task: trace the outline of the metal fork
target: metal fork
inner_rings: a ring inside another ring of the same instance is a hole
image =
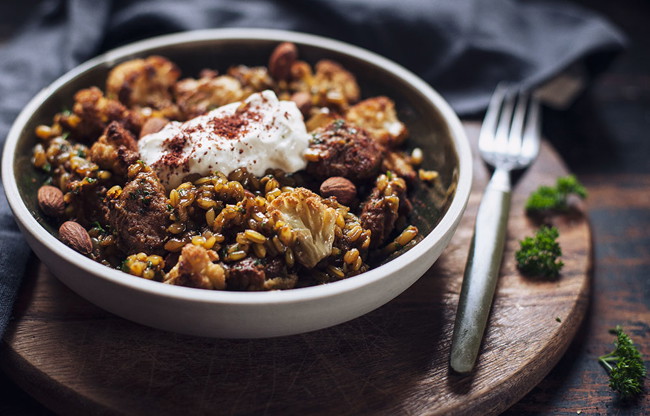
[[[495,168],[494,172],[486,188],[479,207],[462,285],[452,341],[450,364],[453,370],[459,373],[468,373],[473,369],[485,329],[495,290],[503,253],[511,196],[511,171],[528,167],[538,155],[540,136],[540,108],[538,100],[529,92],[509,90],[505,85],[499,85],[492,96],[479,136],[479,152],[483,160]]]

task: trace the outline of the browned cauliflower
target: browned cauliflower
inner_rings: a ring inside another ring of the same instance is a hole
[[[253,93],[275,88],[275,84],[266,67],[250,67],[243,65],[239,65],[229,68],[228,75],[235,78],[240,82],[246,97]]]
[[[296,237],[294,250],[297,260],[307,268],[313,268],[320,261],[331,254],[333,244],[335,236],[335,226],[337,215],[336,210],[324,204],[321,197],[305,188],[298,187],[291,191],[280,194],[269,206],[268,212],[276,222],[283,221],[291,227]]]
[[[393,101],[387,97],[383,96],[379,96],[362,101],[351,107],[346,114],[346,119],[350,122],[366,130],[372,138],[381,144],[390,147],[395,147],[402,143],[408,135],[407,127],[398,119]]]
[[[183,248],[177,264],[165,276],[164,283],[175,285],[179,285],[207,289],[224,290],[226,285],[224,268],[219,263],[212,263],[216,258],[216,253],[205,249],[204,247],[191,244],[187,244]]]
[[[89,151],[89,156],[90,160],[97,164],[100,168],[110,170],[116,174],[124,177],[127,175],[128,167],[139,159],[138,147],[136,140],[131,133],[115,121],[109,124],[105,130],[103,135],[92,145]]]
[[[311,133],[319,128],[323,128],[339,119],[343,118],[339,115],[330,111],[326,108],[324,109],[320,109],[316,111],[313,111],[309,118],[305,122],[306,128],[307,126],[307,131]]]
[[[342,109],[346,109],[349,105],[358,101],[360,97],[360,89],[353,74],[348,71],[336,62],[328,60],[321,60],[315,66],[316,72],[313,78],[312,92],[316,97],[317,104],[325,106],[331,106]]]
[[[314,75],[311,66],[307,62],[298,60],[292,63],[290,70],[290,77],[289,90],[294,91],[307,92],[311,94],[312,86],[314,82]]]
[[[384,154],[384,157],[382,163],[382,171],[392,171],[398,176],[404,178],[407,182],[412,183],[417,176],[417,174],[412,165],[408,160],[406,156],[399,152],[389,151]]]
[[[186,78],[180,81],[175,85],[174,91],[177,103],[184,118],[189,119],[204,114],[217,107],[244,99],[245,95],[242,85],[236,78],[226,75],[214,77],[203,77],[199,79]]]
[[[72,139],[83,141],[94,141],[99,137],[110,122],[117,121],[134,135],[138,135],[145,120],[140,113],[128,109],[118,101],[104,97],[102,91],[94,86],[77,92],[74,97],[75,101],[71,112],[59,113],[54,120],[69,132]]]
[[[144,59],[136,59],[123,62],[112,69],[108,76],[106,86],[106,94],[108,98],[117,99],[128,107],[149,107],[160,110],[173,108],[172,93],[172,88],[180,76],[180,71],[174,63],[160,56],[151,56]]]

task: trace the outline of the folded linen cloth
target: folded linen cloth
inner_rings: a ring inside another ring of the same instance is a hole
[[[439,1],[421,0],[325,0],[299,1],[229,0],[139,1],[47,0],[37,3],[30,17],[0,49],[0,141],[4,141],[11,124],[21,109],[37,91],[68,70],[97,54],[132,41],[167,33],[206,28],[251,27],[286,29],[327,36],[364,47],[394,60],[416,73],[440,92],[462,116],[483,110],[495,85],[500,81],[509,81],[522,86],[537,85],[578,64],[583,65],[586,74],[595,75],[624,47],[624,37],[619,30],[593,12],[560,1],[472,0]],[[29,251],[16,226],[2,190],[0,186],[0,338],[4,332],[23,273]]]

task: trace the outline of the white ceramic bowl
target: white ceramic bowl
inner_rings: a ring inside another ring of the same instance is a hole
[[[110,312],[135,322],[170,331],[209,337],[253,338],[295,334],[324,328],[350,320],[375,309],[397,296],[418,279],[437,259],[452,237],[468,201],[472,179],[470,149],[461,124],[449,105],[423,81],[399,65],[366,50],[336,41],[306,34],[262,29],[217,29],[163,36],[124,46],[92,59],[69,72],[40,92],[24,109],[15,122],[8,136],[2,161],[2,175],[8,200],[20,227],[34,252],[61,281],[81,296]],[[418,244],[394,259],[363,274],[341,281],[320,286],[270,292],[234,292],[212,291],[167,285],[138,278],[104,266],[72,250],[57,239],[55,228],[41,217],[36,205],[36,189],[31,180],[29,158],[36,139],[33,133],[35,125],[50,122],[53,115],[62,108],[71,105],[74,92],[91,84],[103,87],[107,73],[116,63],[136,57],[157,54],[169,57],[181,67],[184,76],[196,76],[203,67],[224,69],[233,64],[265,65],[271,50],[281,41],[292,41],[298,46],[300,57],[312,63],[321,58],[335,59],[356,74],[365,96],[385,94],[396,100],[400,115],[411,131],[410,141],[425,150],[425,160],[440,172],[445,187],[456,187],[451,197],[437,203],[420,194],[415,204],[425,236]]]

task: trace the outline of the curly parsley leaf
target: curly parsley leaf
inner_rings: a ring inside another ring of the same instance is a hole
[[[619,325],[614,330],[610,331],[618,337],[614,344],[616,348],[608,354],[600,356],[598,360],[608,371],[610,379],[610,387],[619,394],[622,399],[631,399],[641,394],[643,390],[643,385],[646,375],[646,371],[642,357],[639,351],[633,343],[630,337],[624,332]]]
[[[515,254],[518,269],[525,275],[541,277],[557,277],[564,264],[559,258],[562,254],[561,248],[557,240],[559,233],[556,227],[552,227],[542,226],[533,237],[527,237],[520,241],[520,248]]]
[[[569,209],[568,200],[569,195],[575,195],[584,200],[587,196],[586,188],[582,185],[574,175],[569,175],[557,179],[555,186],[541,186],[535,191],[531,193],[526,203],[525,207],[527,214],[534,214],[552,211],[565,211]]]

